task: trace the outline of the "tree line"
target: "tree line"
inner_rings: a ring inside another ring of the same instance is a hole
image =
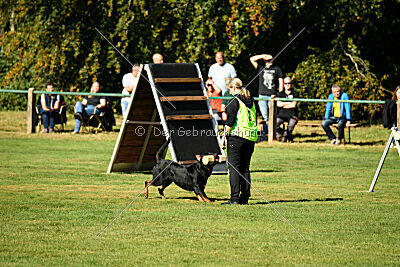
[[[79,92],[88,92],[92,81],[100,81],[104,92],[120,92],[122,75],[130,71],[130,65],[101,36],[96,30],[100,30],[133,63],[149,63],[153,52],[164,54],[164,62],[198,62],[205,77],[217,51],[222,51],[227,61],[234,65],[241,80],[250,81],[256,74],[249,61],[250,56],[261,53],[277,54],[304,26],[305,31],[283,52],[275,62],[287,75],[292,76],[295,87],[303,98],[327,98],[332,84],[337,83],[354,99],[381,100],[387,98],[398,84],[400,63],[395,41],[400,34],[399,18],[400,4],[394,0],[369,0],[361,1],[339,0],[288,0],[206,0],[202,1],[152,0],[63,0],[59,1],[43,0],[32,1],[24,0],[5,0],[0,3],[0,89],[26,89],[30,87],[42,89],[49,80],[60,90]],[[380,116],[381,105],[353,105],[352,112],[355,120],[374,120]],[[299,103],[301,119],[321,119],[324,104]],[[1,109],[25,109],[24,97],[15,94],[0,94]],[[257,92],[257,81],[248,86],[253,95]]]

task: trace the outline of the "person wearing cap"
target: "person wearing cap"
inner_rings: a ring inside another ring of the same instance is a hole
[[[282,142],[287,142],[285,141],[293,142],[293,137],[292,133],[298,121],[297,101],[277,101],[278,112],[277,113],[277,123],[278,133],[283,134]],[[289,76],[284,79],[284,90],[278,93],[277,96],[279,98],[286,98],[288,99],[299,98],[299,93],[292,88],[292,80]],[[285,130],[280,127],[284,122],[288,123],[287,129]]]
[[[137,81],[139,77],[138,75],[140,66],[138,65],[140,64],[134,64],[132,67],[132,72],[128,73],[123,76],[122,83],[123,87],[122,94],[130,95],[135,88]],[[130,97],[124,97],[122,98],[121,99],[121,106],[123,117],[126,117],[127,113],[128,105],[129,105]]]
[[[233,78],[229,84],[229,89],[234,97],[230,101],[226,107],[227,117],[224,134],[222,138],[221,146],[225,148],[225,142],[227,139],[227,149],[229,176],[231,192],[230,201],[222,203],[223,205],[238,204],[248,204],[248,200],[250,196],[251,180],[249,168],[252,155],[254,151],[255,142],[257,141],[257,130],[256,111],[254,101],[247,89],[243,87],[242,81],[237,78]]]
[[[262,54],[256,55],[250,58],[251,63],[256,70],[259,77],[259,82],[258,91],[259,97],[269,97],[277,94],[277,89],[280,93],[283,89],[283,74],[281,69],[277,66],[273,66],[273,57],[268,54]],[[263,126],[262,134],[259,141],[263,141],[267,140],[268,129],[267,125],[269,112],[269,101],[258,101],[259,108],[264,121]]]
[[[351,114],[351,108],[350,103],[340,102],[327,102],[325,114],[324,119],[321,124],[322,127],[326,133],[331,142],[331,145],[338,145],[343,143],[344,133],[344,128],[350,126]],[[341,88],[336,83],[332,87],[332,93],[329,95],[328,100],[349,100],[349,96],[345,92],[341,92]],[[338,123],[338,139],[333,133],[330,127],[333,123]]]

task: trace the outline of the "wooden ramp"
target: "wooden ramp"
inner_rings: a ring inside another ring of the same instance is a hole
[[[196,154],[217,154],[225,157],[224,151],[219,146],[218,126],[212,115],[211,107],[206,96],[206,92],[198,65],[191,63],[164,63],[162,64],[147,64],[140,67],[141,75],[135,90],[131,95],[131,99],[128,109],[128,116],[124,118],[107,172],[124,171],[135,171],[150,170],[156,163],[155,155],[157,151],[168,137],[172,138],[169,147],[173,160],[181,164],[189,164],[194,162]],[[218,173],[228,173],[224,163],[213,169]]]

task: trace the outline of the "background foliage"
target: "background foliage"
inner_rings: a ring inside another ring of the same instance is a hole
[[[35,1],[17,0],[8,0],[0,2],[0,89],[25,89],[32,87],[43,90],[45,82],[52,81],[60,90],[88,91],[91,83],[96,80],[100,81],[104,92],[121,92],[121,77],[130,69],[129,64],[96,32],[96,27],[111,40],[131,62],[146,63],[151,61],[151,55],[155,52],[163,53],[165,62],[199,62],[204,77],[208,73],[208,68],[214,61],[214,52],[223,51],[227,62],[234,64],[240,77],[245,81],[250,81],[255,74],[249,61],[250,56],[260,53],[276,54],[303,26],[306,30],[276,61],[286,74],[294,75],[296,87],[301,93],[301,97],[312,98],[327,98],[332,83],[339,83],[349,94],[351,99],[384,99],[398,85],[400,62],[395,42],[400,36],[399,18],[400,4],[393,0],[340,1],[296,0],[287,1],[277,0],[207,0],[203,1],[149,0],[64,0],[60,1],[40,0]],[[373,120],[381,107],[377,105],[357,105],[352,107],[355,120],[368,119]],[[24,109],[24,96],[0,94],[1,109]],[[301,118],[321,119],[323,106],[301,104]],[[257,89],[257,82],[253,82],[249,88],[254,94]]]

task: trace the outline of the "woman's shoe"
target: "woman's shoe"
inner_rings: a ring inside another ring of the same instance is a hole
[[[233,203],[230,199],[229,201],[221,203],[221,205],[238,205],[239,203],[240,202],[233,201]]]

